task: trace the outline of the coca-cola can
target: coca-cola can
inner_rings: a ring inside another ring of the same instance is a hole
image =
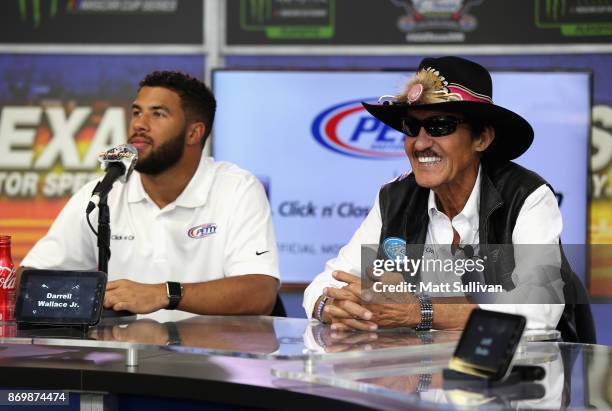
[[[11,255],[11,237],[6,235],[0,235],[0,322],[9,322],[14,320],[14,310],[16,299],[16,274]]]

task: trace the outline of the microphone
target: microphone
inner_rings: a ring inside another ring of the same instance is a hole
[[[471,245],[467,245],[463,247],[461,247],[457,246],[457,249],[463,251],[465,256],[469,259],[471,259],[473,258],[475,254],[474,249]]]
[[[137,149],[132,144],[122,144],[98,155],[98,160],[101,164],[101,168],[106,171],[106,175],[98,184],[94,189],[86,210],[88,216],[98,205],[101,199],[105,197],[111,190],[114,182],[118,180],[123,183],[127,182],[136,164],[138,157]]]
[[[460,278],[463,285],[468,286],[472,283],[486,284],[485,274],[484,271],[480,271],[476,266],[468,271],[467,266],[465,272]],[[485,293],[477,291],[471,291],[466,294],[470,301],[478,303],[488,303],[492,301],[488,300],[490,296]],[[462,250],[465,256],[468,260],[477,261],[477,259],[483,260],[476,252],[473,246],[468,244],[463,247],[457,247],[458,250]]]

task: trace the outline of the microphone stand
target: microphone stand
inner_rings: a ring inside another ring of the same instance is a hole
[[[108,172],[103,180],[99,181],[92,192],[92,197],[86,209],[87,217],[87,221],[91,229],[95,232],[89,220],[89,215],[96,206],[96,197],[98,197],[97,205],[98,211],[98,225],[97,236],[98,258],[98,271],[103,272],[108,276],[109,266],[109,262],[111,255],[111,251],[110,247],[111,241],[110,213],[107,201],[107,196],[114,182],[125,174],[125,178],[123,182],[126,182],[134,166],[137,159],[137,149],[133,146],[126,143],[115,148],[106,151],[99,159],[102,164],[102,168]],[[125,310],[119,311],[115,311],[111,309],[103,309],[101,317],[106,318],[134,316],[135,314]]]
[[[110,213],[107,201],[107,195],[101,197],[98,206],[98,238],[97,243],[99,251],[98,266],[98,270],[107,274],[108,276],[108,266],[111,255],[110,244],[111,237],[110,218]],[[102,311],[101,318],[104,319],[130,317],[135,316],[135,314],[126,310],[116,311],[104,308]]]
[[[98,206],[98,232],[97,245],[99,250],[98,257],[98,270],[107,274],[108,274],[108,264],[111,256],[110,245],[111,236],[110,221],[110,214],[107,202],[107,195],[101,197]]]

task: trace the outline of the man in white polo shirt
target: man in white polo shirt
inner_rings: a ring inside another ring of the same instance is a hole
[[[198,314],[269,314],[274,306],[279,285],[278,256],[270,209],[263,187],[252,174],[229,163],[217,162],[202,155],[202,149],[212,127],[217,102],[210,90],[199,80],[178,72],[153,72],[142,81],[132,108],[128,142],[137,148],[139,157],[134,173],[126,184],[115,184],[108,197],[111,219],[111,256],[108,269],[109,279],[104,301],[105,308],[145,314],[164,309],[177,309]],[[70,199],[53,224],[46,236],[35,245],[22,262],[22,266],[44,269],[95,269],[98,264],[96,238],[89,228],[85,216],[85,210],[96,181],[86,185]],[[90,217],[96,222],[97,215],[95,210]]]

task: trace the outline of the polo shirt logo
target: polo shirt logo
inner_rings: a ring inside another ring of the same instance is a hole
[[[135,236],[130,234],[131,235],[124,235],[118,234],[120,235],[114,234],[111,237],[112,240],[130,240],[130,241],[135,239]]]
[[[217,232],[217,225],[214,223],[207,223],[190,228],[187,233],[189,237],[194,239],[203,238],[211,235]]]

